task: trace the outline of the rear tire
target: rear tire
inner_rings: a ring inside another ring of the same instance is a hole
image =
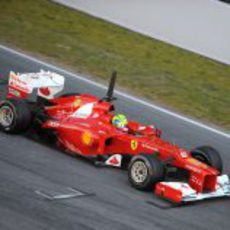
[[[163,164],[156,158],[152,155],[137,155],[132,158],[128,169],[128,178],[131,185],[137,189],[142,190],[149,190],[153,189],[155,184],[160,181],[164,180],[165,174],[165,172]]]
[[[198,147],[192,150],[191,149],[191,153],[192,157],[193,157],[198,160],[218,170],[221,175],[223,168],[223,163],[220,155],[218,151],[212,147],[208,146],[200,146],[202,147]]]
[[[31,123],[31,113],[29,107],[29,106],[26,101],[22,100],[8,99],[1,102],[0,103],[0,129],[5,132],[8,133],[15,133],[13,134],[20,133],[26,131],[29,127]]]

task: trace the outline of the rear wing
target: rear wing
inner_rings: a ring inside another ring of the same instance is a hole
[[[18,98],[25,99],[29,97],[33,92],[35,90],[37,90],[37,95],[44,98],[49,99],[53,99],[54,95],[63,90],[64,86],[64,80],[65,80],[63,76],[53,72],[40,70],[42,71],[35,73],[25,73],[21,74],[17,73],[17,74],[12,71],[10,72],[9,77],[7,93],[7,98]]]

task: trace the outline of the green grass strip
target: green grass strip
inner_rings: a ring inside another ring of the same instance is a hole
[[[9,0],[5,1],[0,1],[0,42],[15,46],[27,51],[42,55],[52,61],[66,65],[78,72],[104,79],[107,79],[113,69],[117,70],[119,74],[118,82],[120,86],[127,88],[131,92],[173,109],[200,119],[210,122],[228,129],[230,128],[230,66],[222,64],[176,47],[138,34],[71,9],[58,5],[46,0]]]

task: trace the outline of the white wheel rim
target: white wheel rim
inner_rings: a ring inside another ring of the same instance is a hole
[[[143,183],[146,179],[148,175],[148,170],[144,162],[142,161],[137,161],[133,163],[131,170],[131,176],[134,182],[138,184],[139,183]]]
[[[9,106],[2,106],[0,109],[0,123],[3,127],[7,127],[11,125],[13,122],[14,118],[14,114],[12,110]]]

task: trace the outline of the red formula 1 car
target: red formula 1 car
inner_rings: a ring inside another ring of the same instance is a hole
[[[119,116],[114,115],[113,96],[113,91],[116,77],[115,73],[113,74],[106,97],[101,99],[88,94],[66,94],[61,96],[53,97],[64,88],[64,77],[55,73],[42,71],[38,73],[15,74],[11,72],[9,78],[7,98],[0,102],[0,126],[3,131],[7,133],[20,133],[32,127],[38,134],[54,140],[63,149],[73,154],[78,154],[88,158],[95,159],[95,164],[107,165],[119,167],[127,167],[129,180],[132,186],[141,190],[145,190],[154,189],[155,194],[175,202],[192,201],[215,197],[230,196],[230,187],[229,180],[227,175],[221,175],[223,166],[221,158],[218,152],[212,147],[204,146],[196,148],[191,151],[181,148],[160,138],[161,132],[150,125],[144,125],[134,121],[127,122],[123,116]],[[177,180],[173,182],[166,181],[166,177],[170,169],[176,169]],[[116,118],[120,117],[123,121],[124,126],[115,126]],[[28,99],[34,91],[37,96],[35,103]]]

